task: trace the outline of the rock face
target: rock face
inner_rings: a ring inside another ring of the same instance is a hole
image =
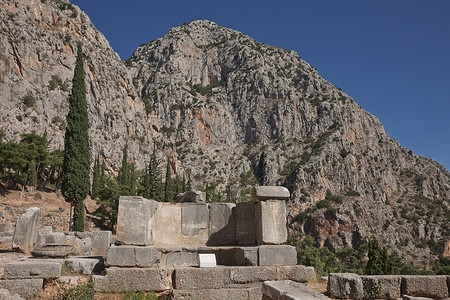
[[[46,1],[6,0],[0,3],[0,124],[10,141],[33,129],[40,133],[46,129],[52,147],[62,148],[67,102],[75,60],[74,50],[78,41],[83,43],[90,123],[91,152],[106,160],[108,169],[112,174],[117,171],[122,154],[120,150],[127,142],[129,155],[140,169],[147,163],[149,149],[156,145],[159,157],[169,157],[173,172],[191,174],[193,188],[214,187],[215,195],[227,195],[227,200],[250,200],[251,185],[283,185],[289,189],[288,218],[291,232],[306,232],[314,235],[319,242],[335,250],[348,246],[357,246],[373,234],[383,243],[428,259],[431,251],[425,244],[433,245],[450,240],[449,223],[450,174],[442,165],[404,148],[386,133],[378,119],[364,110],[347,95],[321,77],[313,67],[301,59],[296,52],[262,44],[237,31],[222,27],[210,21],[195,21],[171,29],[166,36],[141,46],[123,63],[100,32],[96,30],[86,14],[63,0]],[[416,247],[419,238],[425,242],[422,248]],[[26,105],[24,99],[35,99],[34,103]],[[300,214],[308,208],[309,215]]]

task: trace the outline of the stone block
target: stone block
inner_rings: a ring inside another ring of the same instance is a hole
[[[18,279],[41,278],[48,279],[55,278],[59,277],[61,273],[61,262],[54,262],[46,260],[28,260],[24,261],[19,261],[7,263],[4,268],[4,279]]]
[[[0,289],[0,299],[3,300],[23,300],[25,299],[21,297],[17,294],[13,294],[13,295],[8,291],[10,290],[4,289]]]
[[[260,266],[264,266],[281,265],[281,266],[296,265],[297,263],[297,254],[296,250],[294,246],[286,245],[263,245],[258,248],[259,264]]]
[[[236,247],[234,250],[235,261],[234,265],[237,266],[258,266],[258,247]]]
[[[262,290],[263,294],[271,299],[294,300],[302,299],[315,300],[322,300],[331,299],[316,291],[311,289],[307,287],[303,284],[287,280],[285,281],[267,281],[263,283]]]
[[[158,204],[156,201],[146,199],[142,197],[129,197],[121,196],[119,199],[119,204],[117,222],[116,242],[121,244],[134,245],[149,245],[154,244],[155,210],[156,211]]]
[[[164,203],[159,203],[158,209],[156,211],[156,217],[157,221],[155,227],[155,244],[160,245],[181,245],[181,212],[182,204]]]
[[[404,296],[400,299],[405,300],[434,300],[433,298],[417,297],[415,297],[407,295],[402,295]],[[449,299],[445,299],[443,300],[447,300]]]
[[[186,203],[182,204],[181,228],[182,238],[181,243],[184,245],[204,245],[207,243],[209,236],[209,210],[207,204]]]
[[[249,293],[248,289],[240,288],[224,288],[222,289],[212,289],[190,290],[180,290],[174,289],[172,293],[172,299],[192,300],[205,299],[223,300],[236,299],[249,299]]]
[[[69,287],[71,287],[79,285],[86,284],[90,281],[90,277],[88,276],[60,276],[57,280],[60,286]]]
[[[401,298],[401,276],[393,275],[365,275],[361,277],[364,283],[366,280],[366,290],[370,292],[373,289],[377,286],[381,286],[382,288],[381,292],[379,296],[381,298],[392,299],[396,299]]]
[[[65,242],[66,245],[72,245],[73,249],[71,250],[70,255],[77,256],[91,255],[92,247],[92,242],[90,237],[85,238],[81,239],[74,234],[70,233],[66,233]]]
[[[256,238],[258,245],[269,244],[282,244],[286,242],[287,238],[286,215],[286,206],[284,200],[268,200],[256,203],[255,212]]]
[[[315,278],[315,273],[311,274],[307,267],[300,265],[295,266],[278,266],[244,267],[230,267],[230,278],[233,284],[245,284],[259,282],[281,280],[292,280],[292,281],[304,283],[313,278]]]
[[[294,265],[290,266],[281,266],[277,267],[277,280],[290,280],[302,283],[306,283],[310,280],[316,279],[316,275],[315,271],[313,267],[308,267],[301,265]]]
[[[443,275],[428,275],[424,276],[414,275],[409,276],[402,276],[402,293],[410,296],[419,297],[424,297],[436,299],[443,299],[449,297],[449,289],[447,283],[447,276]]]
[[[289,190],[285,187],[279,186],[254,186],[252,189],[252,197],[257,200],[261,201],[273,199],[271,200],[286,200],[290,198],[290,194]]]
[[[0,288],[7,289],[12,294],[17,294],[22,297],[29,299],[30,298],[36,297],[42,292],[43,286],[43,279],[41,278],[39,279],[26,279],[4,280],[0,280]]]
[[[237,244],[246,246],[249,245],[256,245],[255,218],[255,202],[244,202],[236,204],[236,236]]]
[[[194,251],[187,251],[186,249],[182,249],[178,248],[180,249],[175,249],[165,255],[165,265],[168,266],[198,266],[199,264],[199,257],[198,252]]]
[[[38,226],[40,211],[40,209],[36,207],[31,207],[26,209],[23,215],[18,218],[15,228],[13,237],[12,246],[13,250],[19,251],[25,253],[31,253],[32,250],[37,241],[38,235]]]
[[[60,257],[65,257],[69,255],[73,250],[73,246],[71,245],[41,245],[43,246],[39,246],[35,247],[31,254],[34,257],[51,257],[55,258]]]
[[[92,278],[94,286],[94,290],[97,292],[106,293],[122,293],[132,291],[151,291],[160,292],[166,290],[170,290],[172,287],[172,278],[173,268],[167,268],[162,269],[158,268],[108,268],[105,276],[94,275]]]
[[[130,267],[135,266],[136,262],[135,253],[135,246],[122,245],[120,246],[112,245],[110,248],[108,253],[107,264],[109,266]]]
[[[135,250],[135,265],[139,267],[149,267],[156,266],[159,262],[161,258],[159,251],[157,251],[154,247],[148,246],[146,247],[136,247]]]
[[[51,232],[41,237],[41,241],[43,244],[50,245],[64,245],[65,243],[65,236],[64,232]]]
[[[85,275],[100,274],[104,269],[104,264],[103,257],[99,256],[100,257],[72,257],[64,259],[62,267],[62,275]]]
[[[236,230],[235,209],[236,205],[231,203],[210,203],[209,206],[209,222],[210,236],[207,245],[236,245]]]
[[[230,275],[228,267],[218,267],[216,268],[176,268],[174,272],[174,288],[179,290],[186,289],[194,290],[199,289],[218,289],[223,288],[230,284]]]
[[[364,297],[362,280],[360,276],[356,274],[352,273],[330,273],[328,279],[328,284],[327,289],[329,294],[332,298],[349,299],[363,299]]]
[[[111,231],[93,231],[91,232],[78,232],[75,234],[81,238],[81,239],[90,238],[91,240],[91,247],[92,247],[90,255],[97,256],[102,256],[105,258],[107,257],[109,248],[110,248],[111,243],[112,235]]]

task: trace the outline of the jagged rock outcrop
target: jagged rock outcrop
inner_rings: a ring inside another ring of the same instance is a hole
[[[450,235],[448,227],[450,188],[450,175],[444,167],[428,158],[420,157],[403,147],[386,133],[378,119],[364,110],[347,95],[321,77],[313,67],[301,59],[295,52],[259,43],[239,32],[219,26],[209,21],[196,21],[171,29],[166,36],[139,47],[126,62],[151,112],[154,128],[167,136],[166,145],[173,148],[177,166],[193,174],[199,186],[209,182],[220,192],[241,191],[232,198],[246,198],[250,183],[283,184],[291,190],[290,211],[291,231],[304,231],[314,234],[321,244],[336,249],[361,243],[367,236],[376,235],[384,244],[401,245],[413,249],[421,242],[430,244],[445,241]],[[310,215],[299,214],[308,208]],[[429,254],[427,249],[419,254]]]
[[[35,1],[31,0],[6,0],[0,2],[0,126],[5,131],[7,139],[19,139],[21,134],[35,131],[41,135],[46,129],[53,148],[63,148],[64,125],[68,107],[67,99],[70,92],[75,62],[76,43],[81,42],[85,56],[86,83],[88,92],[87,96],[90,124],[91,150],[94,154],[99,153],[107,162],[108,166],[117,166],[121,159],[120,149],[128,142],[129,152],[135,155],[138,162],[144,161],[145,151],[153,139],[152,128],[147,126],[148,121],[144,107],[135,90],[125,67],[117,54],[112,50],[104,36],[94,27],[88,16],[77,7],[64,0]]]

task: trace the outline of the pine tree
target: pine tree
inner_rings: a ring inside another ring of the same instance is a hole
[[[166,172],[165,176],[164,193],[164,202],[168,202],[172,201],[173,197],[173,185],[171,175],[171,170],[170,159],[171,158],[167,157]]]
[[[81,43],[78,44],[76,63],[72,83],[72,90],[69,99],[69,111],[66,120],[66,127],[64,143],[64,158],[62,172],[62,178],[61,191],[66,201],[71,203],[71,207],[74,207],[73,218],[73,230],[78,231],[84,231],[84,201],[90,190],[90,159],[89,138],[88,134],[89,122],[87,108],[85,78]]]
[[[389,255],[386,247],[381,248],[376,238],[374,237],[369,240],[368,247],[368,254],[369,260],[366,266],[366,271],[365,269],[367,275],[388,275],[393,274],[394,270],[394,262],[391,255]]]
[[[101,181],[100,183],[101,177],[100,179],[101,176],[100,171],[101,173],[100,166],[99,156],[98,153],[94,163],[93,175],[92,186],[92,192],[91,194],[93,199],[97,198],[99,195],[99,190],[101,186]]]

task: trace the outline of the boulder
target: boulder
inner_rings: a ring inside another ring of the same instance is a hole
[[[13,250],[19,251],[25,253],[31,253],[32,250],[37,241],[38,235],[38,226],[40,211],[40,209],[36,207],[31,207],[25,210],[23,215],[18,218],[15,228],[12,242],[12,246]]]
[[[206,203],[206,193],[204,192],[199,191],[195,190],[191,190],[193,191],[188,191],[184,193],[177,195],[176,200],[177,202],[182,203],[188,202],[195,203]]]
[[[261,201],[273,199],[271,200],[286,200],[290,198],[290,194],[289,190],[285,187],[281,186],[254,186],[252,189],[252,197],[257,200]]]

